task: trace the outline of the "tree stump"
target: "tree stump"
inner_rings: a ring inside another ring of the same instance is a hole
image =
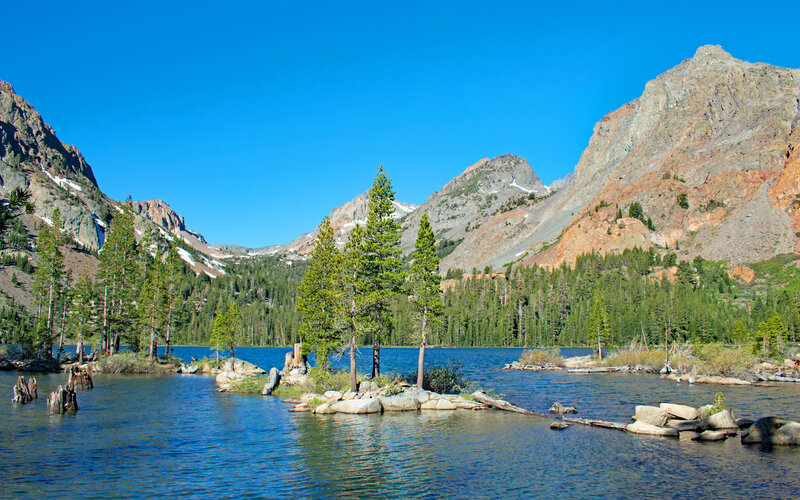
[[[58,414],[75,413],[78,409],[76,394],[73,388],[71,387],[58,386],[57,390],[53,392],[48,396],[47,405],[50,412]]]
[[[23,404],[33,401],[34,399],[38,399],[38,391],[35,378],[31,378],[27,385],[23,376],[19,376],[16,383],[13,388],[12,392],[13,392],[12,402]]]
[[[67,387],[71,387],[78,390],[89,390],[93,388],[93,382],[90,374],[88,370],[79,368],[77,365],[73,365],[68,371]]]

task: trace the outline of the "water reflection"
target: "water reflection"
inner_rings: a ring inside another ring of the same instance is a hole
[[[741,445],[737,439],[715,444],[628,435],[617,431],[574,426],[564,431],[550,431],[547,420],[509,413],[460,411],[317,416],[287,412],[288,406],[277,398],[217,393],[213,378],[197,376],[95,376],[96,389],[78,393],[79,412],[71,416],[48,415],[43,396],[65,381],[63,375],[38,375],[41,398],[32,405],[18,406],[8,402],[16,373],[0,373],[0,425],[4,442],[0,449],[2,497],[78,496],[101,498],[125,496],[224,497],[478,497],[699,497],[721,496],[800,497],[800,449],[769,449]],[[459,357],[472,378],[515,403],[542,412],[556,400],[578,406],[581,416],[627,421],[636,403],[668,401],[697,405],[709,402],[717,390],[725,391],[726,402],[741,417],[771,413],[800,419],[797,385],[768,388],[677,385],[654,377],[619,374],[579,375],[560,372],[533,373],[498,369],[519,354],[504,349],[433,350],[436,361]],[[392,372],[415,364],[415,349],[385,349],[384,367]],[[282,361],[284,349],[242,350],[241,356],[267,368]],[[193,348],[176,348],[188,360]],[[359,361],[367,370],[368,359]]]

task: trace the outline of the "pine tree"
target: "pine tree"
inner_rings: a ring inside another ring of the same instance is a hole
[[[166,311],[165,328],[165,357],[169,357],[170,353],[171,338],[173,326],[176,322],[178,310],[180,303],[178,299],[179,295],[179,288],[181,276],[182,266],[176,247],[172,245],[167,254],[164,265],[163,280],[165,288]]]
[[[219,361],[219,351],[225,347],[227,340],[227,327],[225,324],[225,314],[218,312],[214,320],[213,326],[209,342],[210,349],[215,351],[217,361]]]
[[[160,258],[156,258],[149,266],[136,304],[142,336],[138,344],[141,349],[146,341],[148,348],[148,354],[151,359],[157,355],[157,346],[159,335],[163,330],[163,326],[166,320],[166,302],[163,266]]]
[[[608,341],[610,335],[609,328],[609,318],[604,301],[598,289],[595,289],[591,307],[589,322],[589,337],[592,342],[597,344],[599,358],[602,359],[602,345]]]
[[[224,318],[224,322],[226,329],[226,346],[230,351],[230,358],[235,357],[234,348],[242,342],[243,321],[242,314],[238,306],[234,302],[226,312]]]
[[[421,389],[423,380],[425,349],[427,337],[433,324],[439,322],[442,308],[439,285],[441,278],[439,274],[439,259],[436,254],[435,237],[426,212],[422,217],[416,240],[410,277],[413,301],[419,322],[420,342],[417,377],[417,384]]]
[[[84,342],[89,342],[90,345],[95,345],[93,341],[95,332],[96,321],[92,282],[86,266],[74,288],[71,305],[69,309],[68,321],[69,329],[73,337],[77,338],[78,342],[77,349],[80,363],[83,361],[83,348]]]
[[[316,240],[316,244],[311,256],[311,264],[298,288],[297,309],[303,316],[299,331],[303,338],[305,352],[315,352],[318,367],[326,371],[329,366],[329,357],[331,350],[341,344],[337,321],[340,303],[341,256],[335,245],[334,232],[329,219],[326,216]]]
[[[364,243],[364,255],[363,268],[365,300],[365,308],[373,329],[371,333],[373,341],[373,360],[372,377],[380,376],[380,343],[388,338],[392,328],[392,316],[390,310],[390,300],[399,294],[404,278],[399,242],[400,238],[400,225],[394,218],[394,190],[381,165],[369,193],[370,197]]]
[[[342,273],[341,277],[342,297],[342,306],[340,310],[343,317],[343,329],[348,340],[350,355],[350,386],[352,391],[357,391],[356,353],[356,337],[362,331],[370,328],[364,328],[369,318],[364,315],[364,281],[361,272],[363,268],[364,250],[364,229],[357,224],[350,234],[342,256]]]
[[[122,212],[115,216],[108,231],[100,256],[98,275],[102,284],[103,348],[112,353],[119,350],[122,335],[135,333],[133,328],[134,300],[137,296],[135,287],[137,276],[136,260],[137,256],[133,213],[129,202],[122,204]]]
[[[59,248],[59,228],[43,225],[38,238],[36,248],[39,259],[36,269],[33,284],[33,290],[39,311],[45,308],[43,328],[41,329],[42,337],[36,342],[44,351],[45,357],[49,359],[52,355],[54,318],[56,314],[56,302],[62,292],[64,272],[63,256]],[[58,221],[58,212],[54,212],[54,220]]]

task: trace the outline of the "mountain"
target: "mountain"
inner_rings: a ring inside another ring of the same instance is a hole
[[[349,234],[357,224],[365,225],[368,212],[369,193],[365,192],[345,203],[332,209],[328,216],[333,227],[337,245],[343,248]],[[320,230],[319,224],[313,231],[304,234],[287,244],[250,249],[232,245],[215,245],[215,249],[221,252],[226,252],[230,254],[251,256],[256,255],[268,255],[283,254],[290,258],[303,259],[309,256],[314,247],[314,241]],[[410,203],[395,201],[395,219],[401,219],[415,211],[418,206]]]
[[[563,262],[571,264],[580,253],[617,251],[635,246],[667,248],[677,252],[680,260],[701,256],[737,264],[762,260],[781,253],[799,252],[800,161],[795,146],[800,140],[800,71],[738,60],[717,46],[701,46],[693,57],[647,83],[643,95],[606,116],[595,126],[593,134],[576,167],[573,182],[553,197],[551,213],[541,215],[552,220],[556,211],[574,213],[559,232],[560,238],[541,252],[541,244],[528,247],[524,264],[557,265]],[[650,231],[642,221],[626,216],[631,203],[638,202],[656,230]],[[616,220],[617,206],[626,217]]]
[[[38,112],[20,96],[16,94],[10,84],[0,81],[0,194],[5,195],[17,187],[28,188],[35,203],[35,215],[47,222],[56,207],[60,210],[66,230],[87,249],[98,250],[102,244],[106,225],[110,217],[113,202],[101,192],[91,169],[77,148],[60,141],[51,127],[44,122]]]
[[[10,84],[0,81],[0,197],[6,197],[11,190],[19,187],[28,189],[35,207],[34,214],[22,218],[30,232],[37,233],[36,224],[48,223],[56,207],[61,212],[65,230],[83,249],[96,250],[101,248],[107,227],[119,205],[102,192],[91,168],[77,148],[60,141],[52,128],[44,122],[40,114],[20,96],[16,94]],[[164,239],[172,241],[177,236],[193,253],[183,248],[181,255],[196,273],[203,272],[215,277],[223,272],[224,264],[218,261],[224,254],[208,246],[201,234],[186,229],[183,216],[176,213],[165,203],[159,200],[133,202],[137,235],[141,237],[149,224],[155,227]],[[91,268],[96,267],[96,262],[82,262],[87,258],[69,254]]]

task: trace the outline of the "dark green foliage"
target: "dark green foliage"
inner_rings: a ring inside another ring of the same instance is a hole
[[[436,247],[436,254],[439,259],[442,259],[452,253],[458,245],[465,240],[462,238],[457,240],[450,240],[444,239],[440,240]]]
[[[641,206],[638,202],[634,201],[629,207],[628,213],[629,217],[637,219],[642,219],[644,214],[643,210]]]
[[[681,193],[676,196],[676,201],[679,206],[684,209],[688,209],[689,207],[687,194],[685,193]]]
[[[9,255],[7,254],[0,257],[0,265],[5,267],[10,266],[14,266],[18,268],[22,271],[27,274],[33,273],[34,269],[32,264],[27,255],[23,254],[15,254]]]
[[[305,352],[315,352],[318,367],[325,371],[329,366],[329,357],[331,350],[341,344],[340,334],[337,322],[341,307],[342,281],[342,258],[335,245],[334,232],[329,219],[325,217],[312,254],[311,264],[298,289],[297,310],[304,316],[299,330],[303,338]]]
[[[429,390],[441,394],[458,394],[470,388],[473,385],[465,379],[461,371],[461,363],[456,360],[451,360],[443,366],[431,366],[426,368],[424,372],[422,385],[423,389]],[[418,378],[417,372],[415,371],[403,377],[410,383],[415,384]]]
[[[447,280],[454,279],[459,280],[463,277],[464,273],[463,269],[457,268],[450,268],[447,272],[445,276],[446,281]]]

